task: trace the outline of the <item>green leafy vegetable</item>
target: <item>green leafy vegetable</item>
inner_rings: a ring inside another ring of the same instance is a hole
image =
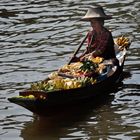
[[[91,72],[95,72],[98,67],[98,64],[91,62],[93,61],[88,60],[86,61],[81,62],[84,64],[80,67],[81,70]]]

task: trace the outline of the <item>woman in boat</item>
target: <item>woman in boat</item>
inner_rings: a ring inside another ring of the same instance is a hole
[[[77,58],[81,60],[79,61],[82,61],[89,56],[95,57],[100,56],[98,57],[103,57],[105,59],[111,59],[116,58],[114,47],[114,43],[113,38],[111,32],[104,27],[104,20],[112,19],[111,18],[111,16],[106,15],[102,7],[100,6],[96,6],[94,7],[90,7],[87,12],[85,16],[82,19],[82,21],[86,21],[90,22],[92,29],[92,31],[89,31],[87,38],[87,45],[86,49],[82,55]]]

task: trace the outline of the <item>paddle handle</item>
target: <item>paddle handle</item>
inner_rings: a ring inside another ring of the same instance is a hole
[[[73,55],[68,63],[69,65],[71,63],[73,59],[76,55],[80,49],[87,38],[88,36],[88,32],[87,34],[83,40],[80,44],[78,48],[74,51]]]

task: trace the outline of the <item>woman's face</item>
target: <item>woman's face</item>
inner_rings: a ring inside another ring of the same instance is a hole
[[[90,22],[92,28],[96,28],[98,23],[98,21],[94,19],[93,18]]]
[[[96,27],[101,26],[105,23],[104,22],[103,20],[94,19],[93,18],[90,22],[92,28],[98,28]]]

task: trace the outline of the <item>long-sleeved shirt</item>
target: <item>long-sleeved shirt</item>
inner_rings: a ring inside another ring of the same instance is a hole
[[[97,56],[104,57],[106,59],[115,58],[114,43],[113,38],[110,32],[105,28],[104,28],[101,33],[97,35],[97,34],[94,30],[89,32],[88,35],[89,33],[87,41],[87,49],[88,53],[92,53],[92,56],[96,57]]]

